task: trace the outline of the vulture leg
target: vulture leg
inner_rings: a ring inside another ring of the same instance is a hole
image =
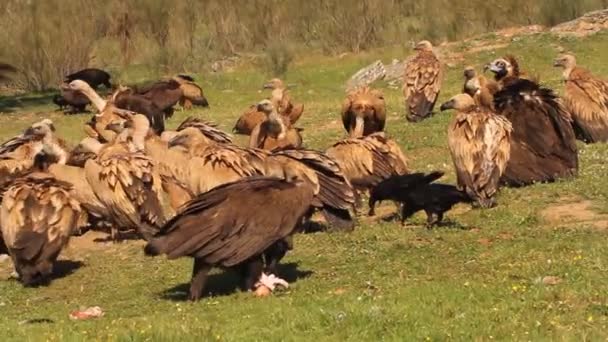
[[[264,269],[264,264],[263,260],[261,256],[255,256],[250,259],[244,263],[243,268],[244,266],[243,276],[244,274],[244,290],[254,290],[258,281],[261,277]]]
[[[198,258],[194,258],[194,262],[191,282],[190,284],[189,299],[192,301],[198,301],[202,296],[205,285],[207,279],[208,273],[211,269],[211,266],[205,263],[202,259]]]
[[[273,274],[276,275],[278,274],[277,269],[279,261],[284,257],[290,248],[289,243],[286,239],[278,241],[270,247],[264,252],[264,257],[266,262],[266,266],[263,272],[269,275]]]

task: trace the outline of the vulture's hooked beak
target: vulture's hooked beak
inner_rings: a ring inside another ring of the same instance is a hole
[[[448,110],[453,108],[454,104],[454,100],[450,100],[444,103],[440,106],[440,110],[443,111]]]
[[[559,59],[555,59],[553,65],[555,67],[559,67],[563,66],[562,61]]]
[[[263,85],[263,89],[274,89],[274,84],[272,83],[266,83]]]
[[[184,135],[179,134],[172,138],[168,141],[168,145],[170,148],[173,147],[182,145],[187,141],[187,137]]]

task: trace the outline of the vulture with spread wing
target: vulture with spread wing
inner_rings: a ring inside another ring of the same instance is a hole
[[[510,155],[510,143],[512,128],[511,123],[505,118],[477,105],[472,97],[467,94],[459,94],[440,106],[442,111],[454,108],[457,112],[448,129],[448,143],[456,171],[458,185],[460,189],[466,192],[470,198],[474,199],[480,207],[489,208],[496,205],[495,196],[499,187],[499,181],[507,166]]]
[[[442,78],[442,67],[441,63],[433,51],[433,45],[428,41],[421,41],[414,46],[417,54],[409,59],[406,63],[404,78],[403,92],[405,97],[408,121],[413,122],[417,122],[425,119],[431,116],[441,88]]]
[[[575,133],[578,139],[588,143],[603,142],[608,141],[608,82],[594,75],[586,69],[577,66],[575,57],[572,55],[564,55],[557,58],[554,64],[555,66],[564,68],[563,74],[565,85],[565,89],[563,98],[565,106],[572,116]]]
[[[382,92],[377,90],[373,90],[368,87],[362,87],[348,94],[342,105],[342,110],[341,114],[344,127],[351,138],[355,138],[368,135],[377,132],[383,131],[386,119],[386,106]]]
[[[183,109],[191,109],[194,104],[194,106],[209,107],[208,101],[204,95],[203,90],[200,86],[195,83],[193,78],[189,76],[185,75],[178,75],[172,79],[177,81],[180,85],[183,95],[179,102]]]
[[[286,179],[253,177],[222,185],[208,192],[201,194],[185,205],[184,209],[164,226],[156,237],[146,244],[145,251],[147,255],[166,254],[169,259],[187,256],[194,258],[194,262],[189,299],[198,300],[202,297],[208,273],[213,266],[239,269],[244,278],[244,289],[253,290],[265,277],[263,255],[277,243],[281,243],[295,231],[304,215],[313,203],[314,191],[310,184],[296,176],[286,175]]]

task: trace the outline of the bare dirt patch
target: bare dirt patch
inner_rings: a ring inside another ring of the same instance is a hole
[[[593,202],[586,200],[566,203],[564,202],[555,204],[548,207],[541,211],[540,215],[544,222],[554,226],[570,226],[573,224],[586,224],[598,229],[608,229],[608,215],[601,214],[593,209]]]

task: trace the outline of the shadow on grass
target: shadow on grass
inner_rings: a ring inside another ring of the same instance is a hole
[[[33,107],[42,106],[46,105],[53,104],[52,99],[59,92],[44,92],[46,93],[24,95],[8,96],[0,96],[0,113],[9,113],[21,110],[28,107]]]
[[[233,270],[225,270],[220,273],[209,275],[205,288],[205,297],[222,296],[230,295],[241,288],[242,278]],[[298,269],[298,263],[288,263],[279,265],[278,275],[290,284],[300,279],[304,279],[309,277],[314,273],[311,271]],[[190,283],[183,283],[175,286],[160,293],[160,298],[175,301],[186,301],[188,298]]]

